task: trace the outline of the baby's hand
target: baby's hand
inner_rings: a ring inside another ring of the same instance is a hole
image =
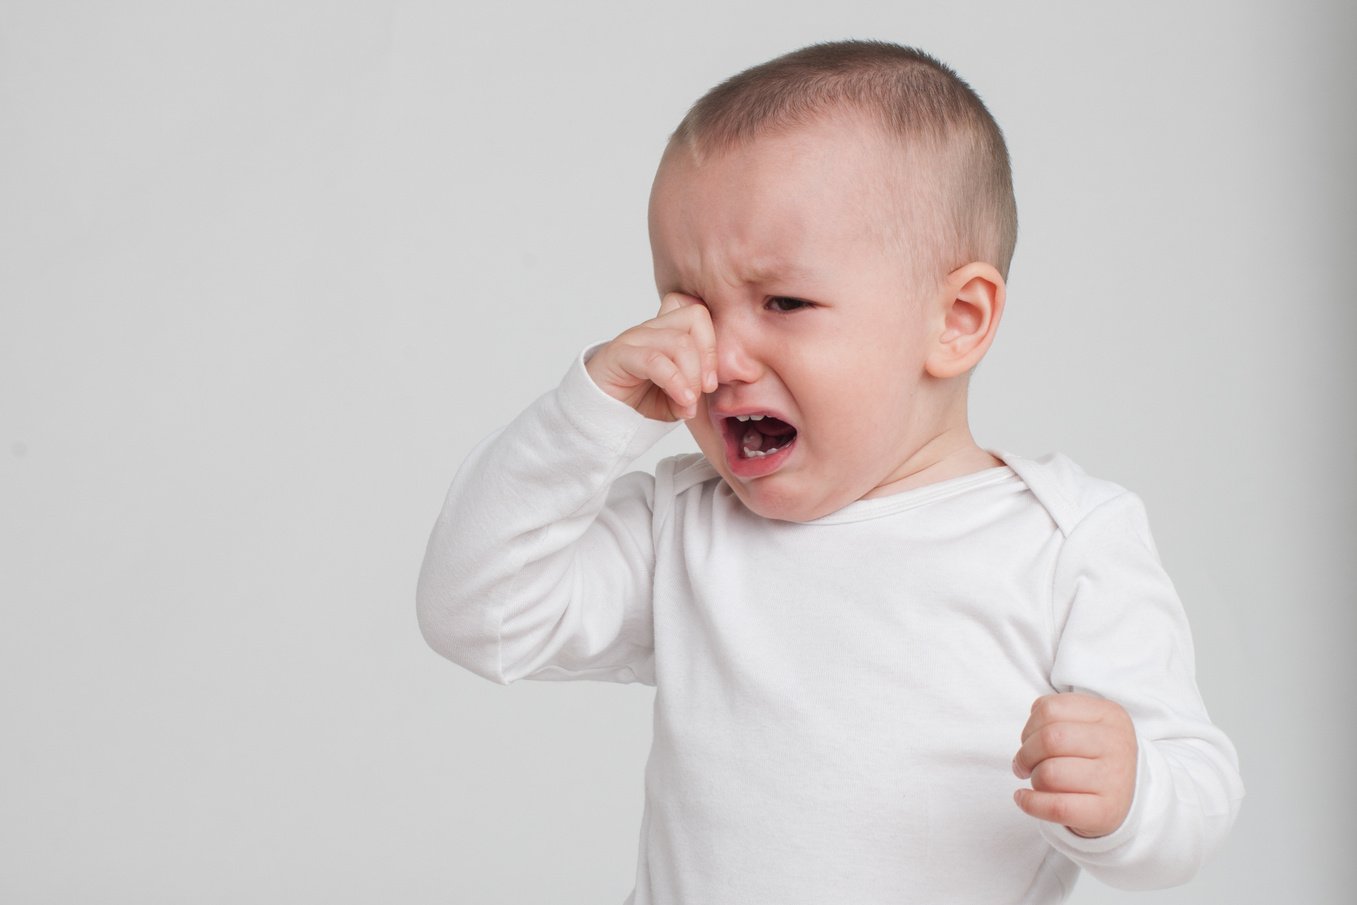
[[[654,420],[668,421],[695,418],[699,394],[717,389],[715,334],[708,309],[698,298],[671,291],[664,296],[657,316],[624,332],[594,353],[586,364],[590,377],[607,394],[627,404],[643,415]]]
[[[1065,825],[1075,834],[1088,837],[1106,835],[1119,827],[1128,814],[1135,789],[1138,749],[1134,727],[1128,714],[1119,704],[1083,693],[1061,693],[1042,696],[1034,702],[1029,719],[1022,733],[1022,744],[1013,762],[1014,773],[1021,779],[1031,777],[1032,789],[1019,789],[1014,796],[1019,807],[1030,816]]]

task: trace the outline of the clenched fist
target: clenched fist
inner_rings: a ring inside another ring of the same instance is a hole
[[[677,292],[665,294],[657,316],[624,332],[594,353],[585,365],[590,377],[605,392],[653,420],[669,421],[695,418],[699,395],[717,390],[716,339],[709,311],[700,299]]]
[[[1013,772],[1021,779],[1031,778],[1031,789],[1019,789],[1015,794],[1015,801],[1026,814],[1063,825],[1078,835],[1089,837],[1105,835],[1120,827],[1129,811],[1135,789],[1138,749],[1134,727],[1127,712],[1114,702],[1082,693],[1049,694],[1035,700],[1022,735],[1022,744],[1013,761]]]

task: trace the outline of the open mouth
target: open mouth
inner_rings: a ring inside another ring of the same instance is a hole
[[[742,477],[759,477],[778,470],[796,446],[797,430],[794,426],[772,415],[761,413],[726,417],[722,421],[728,464],[733,474]]]
[[[792,425],[773,416],[757,414],[744,416],[735,416],[725,419],[727,431],[736,439],[740,457],[745,459],[766,457],[788,447],[794,442],[797,431]]]

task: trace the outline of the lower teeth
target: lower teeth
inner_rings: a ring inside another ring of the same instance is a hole
[[[742,450],[745,458],[756,457],[763,457],[777,452],[782,448],[778,447],[771,448],[765,451],[753,450],[745,446]]]

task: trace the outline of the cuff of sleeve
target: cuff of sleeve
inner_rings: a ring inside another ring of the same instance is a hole
[[[618,455],[630,459],[642,454],[677,426],[679,422],[665,422],[647,418],[621,401],[607,394],[594,383],[585,366],[588,359],[607,343],[599,342],[586,347],[571,364],[559,387],[564,413],[574,426],[584,434],[594,437]]]
[[[1064,826],[1052,823],[1042,823],[1042,831],[1050,842],[1065,851],[1092,854],[1108,852],[1124,844],[1134,837],[1144,817],[1152,783],[1151,775],[1153,771],[1150,760],[1151,747],[1146,740],[1137,736],[1137,768],[1132,802],[1127,814],[1121,825],[1110,833],[1095,837],[1087,837],[1076,834]]]

